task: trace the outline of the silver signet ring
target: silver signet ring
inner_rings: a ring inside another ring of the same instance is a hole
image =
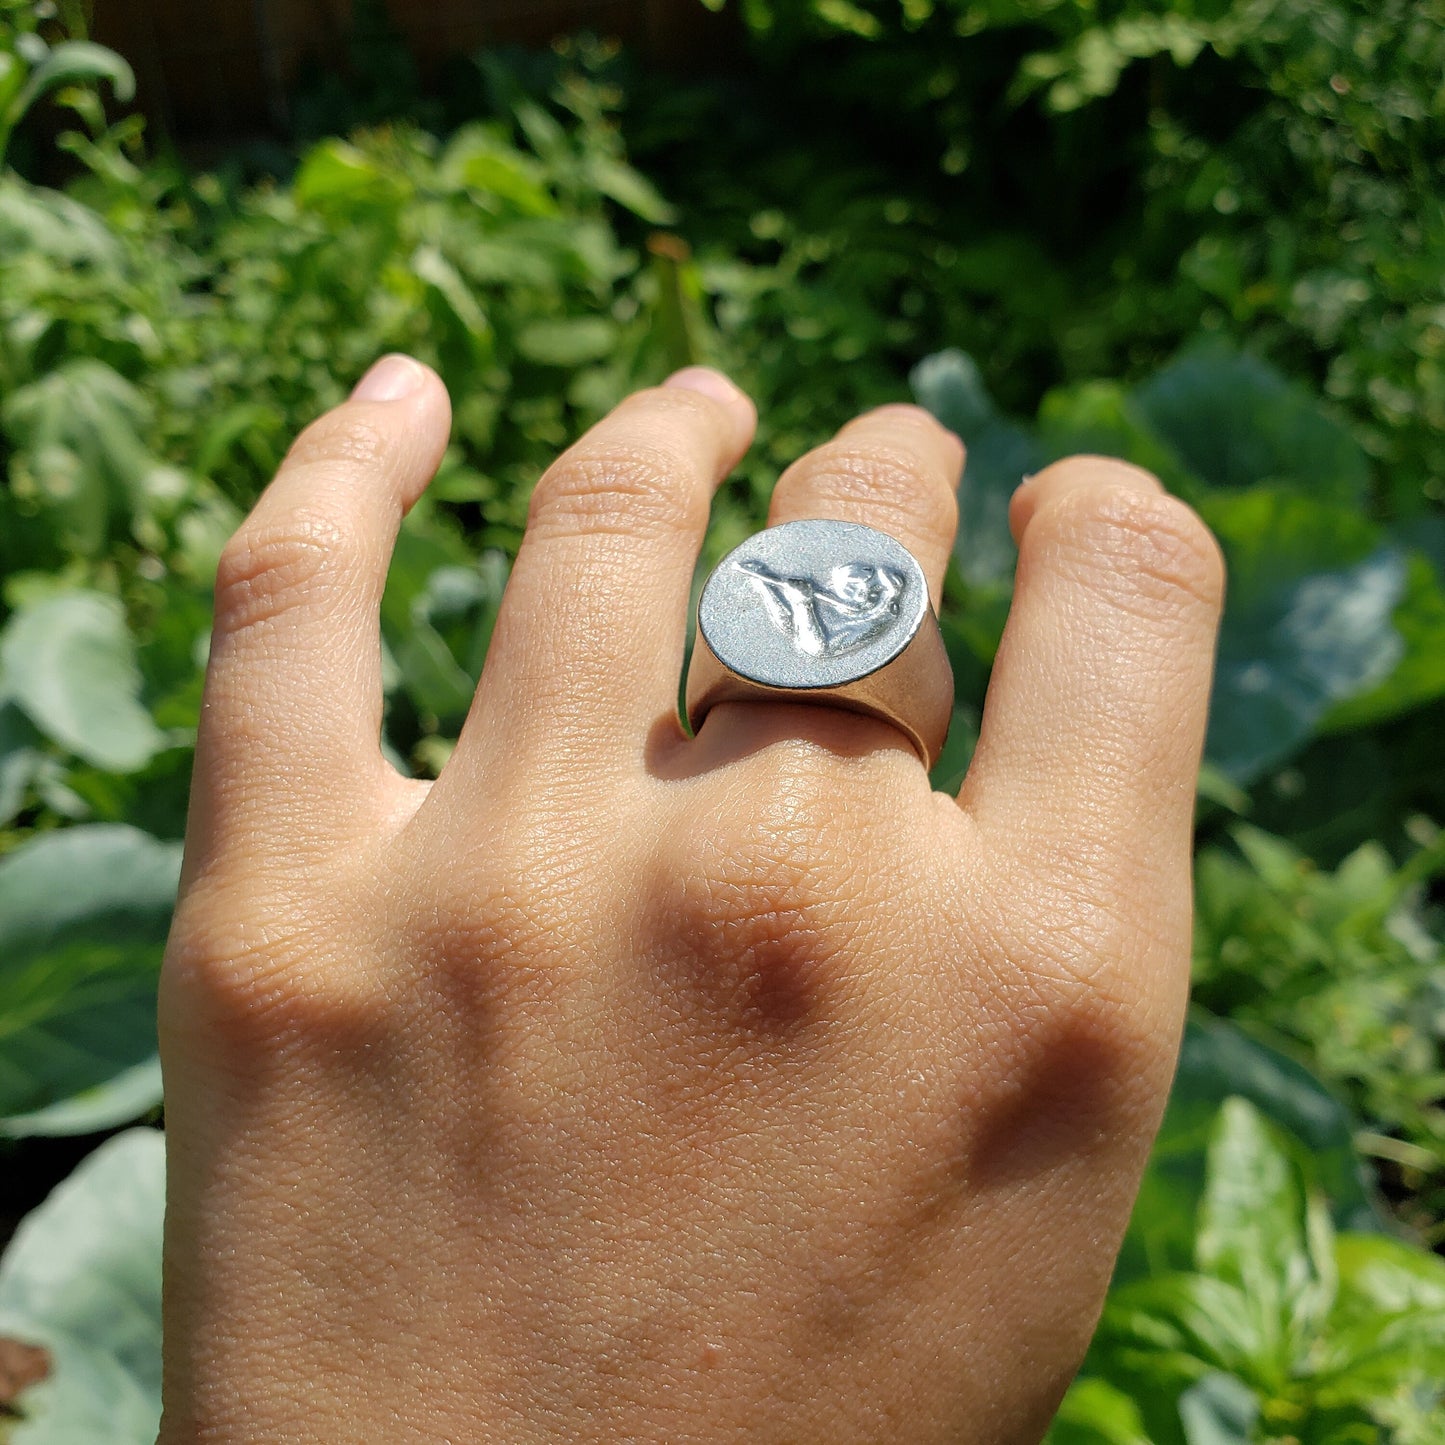
[[[908,738],[929,768],[941,753],[953,711],[953,674],[920,565],[908,550],[889,535],[864,525],[828,520],[805,520],[781,524],[752,536],[722,560],[707,581],[699,600],[696,641],[688,673],[685,705],[694,732],[712,708],[722,702],[762,700],[814,704],[855,711],[888,721]]]

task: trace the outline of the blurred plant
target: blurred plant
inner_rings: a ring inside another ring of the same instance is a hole
[[[1433,1445],[1439,1441],[1445,1386],[1445,1263],[1382,1235],[1337,1233],[1305,1157],[1240,1097],[1223,1103],[1209,1143],[1190,1267],[1134,1280],[1112,1290],[1080,1380],[1073,1386],[1049,1438],[1052,1445],[1243,1445],[1252,1441],[1295,1441],[1302,1445]]]
[[[0,168],[4,167],[14,131],[36,104],[48,96],[88,118],[97,104],[92,86],[102,80],[109,81],[118,102],[126,103],[134,96],[135,82],[130,66],[115,52],[82,39],[67,39],[51,44],[42,33],[60,17],[56,6],[48,0],[0,0]]]
[[[403,769],[432,774],[444,764],[478,678],[533,480],[562,444],[627,391],[695,358],[722,362],[753,390],[765,419],[756,449],[715,506],[710,555],[760,523],[772,474],[860,408],[904,395],[906,370],[925,351],[966,340],[1022,421],[1009,416],[969,353],[939,350],[912,370],[914,392],[970,443],[943,622],[960,688],[954,732],[935,781],[952,787],[966,767],[1012,584],[1007,498],[1023,473],[1074,449],[1114,452],[1151,468],[1199,507],[1219,535],[1233,574],[1201,801],[1198,993],[1226,1019],[1195,1015],[1095,1356],[1059,1423],[1059,1440],[1154,1441],[1426,1442],[1438,1288],[1427,1256],[1384,1238],[1362,1146],[1411,1227],[1438,1236],[1442,1211],[1440,921],[1423,891],[1441,856],[1430,819],[1445,816],[1445,528],[1407,513],[1419,471],[1380,488],[1379,455],[1426,455],[1413,421],[1382,443],[1368,403],[1348,428],[1311,387],[1219,339],[1173,351],[1199,322],[1203,282],[1176,274],[1180,199],[1222,154],[1254,176],[1280,134],[1285,192],[1259,191],[1280,277],[1304,276],[1322,246],[1390,241],[1320,205],[1374,166],[1402,249],[1365,264],[1370,295],[1314,354],[1281,302],[1202,313],[1309,375],[1323,355],[1358,358],[1364,318],[1430,294],[1413,268],[1435,243],[1409,219],[1434,132],[1400,122],[1424,92],[1411,55],[1368,154],[1340,136],[1371,123],[1368,106],[1323,125],[1350,154],[1326,177],[1312,136],[1268,116],[1312,113],[1314,76],[1370,28],[1347,0],[1318,0],[1319,43],[1277,82],[1289,105],[1239,70],[1205,154],[1168,148],[1203,125],[1202,97],[1266,32],[1223,30],[1264,8],[1174,5],[1152,30],[1133,6],[1100,17],[1080,2],[820,3],[806,23],[836,36],[794,89],[832,109],[734,102],[719,129],[715,88],[624,91],[614,48],[576,41],[539,60],[485,56],[463,67],[461,124],[443,140],[401,122],[310,145],[287,177],[250,183],[137,160],[135,121],[110,122],[92,85],[61,90],[84,127],[62,138],[82,172],[63,193],[0,170],[0,1124],[0,1147],[21,1171],[34,1136],[90,1133],[150,1115],[160,1101],[151,1002],[174,886],[218,549],[297,431],[385,349],[407,349],[440,366],[456,398],[456,435],[437,481],[404,525],[382,607],[386,748]],[[153,1430],[154,1343],[109,1330],[111,1283],[152,1279],[156,1150],[145,1141],[95,1155],[0,1264],[0,1326],[44,1340],[56,1372],[29,1395],[16,1439],[43,1445],[100,1418],[108,1440]],[[1094,213],[1113,126],[1158,189]],[[73,1258],[75,1314],[60,1320],[27,1284],[45,1250]],[[95,1255],[95,1199],[133,1168],[135,1216]],[[1224,236],[1237,218],[1212,180],[1192,216]],[[913,149],[870,133],[879,93],[896,105]],[[1226,1227],[1228,1196],[1263,1184],[1265,1209]],[[1038,129],[999,159],[998,114]],[[1128,107],[1141,74],[1159,91],[1148,127]],[[1240,1108],[1219,1106],[1240,1095],[1295,1141],[1286,1148]],[[624,135],[656,159],[661,188],[631,165]],[[1007,170],[1036,162],[1038,184],[1008,193]],[[49,23],[37,7],[0,0],[0,15]],[[1379,343],[1401,365],[1415,323]],[[1317,1],[1271,0],[1276,25]],[[941,153],[929,125],[962,116]],[[1237,241],[1252,255],[1262,231],[1241,220]],[[790,44],[782,4],[766,46]]]
[[[1445,0],[1122,0],[1104,7],[1087,0],[738,0],[753,35],[756,78],[730,79],[682,103],[670,87],[636,106],[637,155],[665,176],[704,256],[708,242],[755,257],[747,221],[779,210],[790,224],[772,232],[785,255],[793,228],[841,258],[814,257],[820,280],[847,266],[852,215],[809,215],[800,205],[825,187],[798,178],[822,172],[860,203],[871,188],[902,220],[896,242],[916,256],[926,312],[966,295],[975,311],[918,349],[952,341],[985,359],[989,380],[1011,406],[1031,409],[1049,386],[1096,376],[1141,376],[1201,328],[1235,337],[1306,379],[1354,418],[1391,510],[1406,516],[1445,496],[1445,323],[1438,280],[1445,271],[1445,103]],[[724,136],[696,145],[700,117]],[[935,256],[943,269],[942,287],[929,275]]]
[[[1371,1123],[1358,1137],[1363,1151],[1385,1161],[1406,1192],[1413,1224],[1432,1242],[1445,1241],[1445,1028],[1445,974],[1441,968],[1441,947],[1420,910],[1426,884],[1445,873],[1445,847],[1438,836],[1399,867],[1378,843],[1364,843],[1332,872],[1321,871],[1282,840],[1241,824],[1232,830],[1234,847],[1210,846],[1197,859],[1195,998],[1302,1050],[1315,1069],[1344,1090],[1358,1117]]]

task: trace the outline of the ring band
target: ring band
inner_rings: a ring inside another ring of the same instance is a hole
[[[837,521],[809,520],[781,524],[755,534],[723,559],[710,576],[699,599],[696,642],[686,680],[687,719],[695,732],[713,707],[724,702],[765,700],[823,705],[862,713],[889,722],[910,740],[927,767],[932,767],[943,748],[953,710],[953,675],[920,563],[897,540],[870,527]]]

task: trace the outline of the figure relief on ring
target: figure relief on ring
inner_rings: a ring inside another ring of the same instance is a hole
[[[735,564],[750,577],[773,623],[792,640],[800,652],[813,657],[833,657],[859,647],[888,631],[898,617],[905,584],[904,574],[882,565],[854,562],[833,567],[824,582],[814,576],[781,574],[758,562],[746,559]]]

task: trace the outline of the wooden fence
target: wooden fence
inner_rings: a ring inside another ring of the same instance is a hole
[[[287,96],[299,65],[308,55],[339,67],[352,21],[351,0],[94,0],[92,37],[122,53],[136,70],[142,107],[170,133],[183,137],[233,137],[285,125]],[[698,0],[386,0],[388,15],[425,71],[445,57],[501,42],[544,44],[561,33],[583,29],[636,44],[663,64],[684,68],[731,48],[737,27],[732,13],[714,14]]]

